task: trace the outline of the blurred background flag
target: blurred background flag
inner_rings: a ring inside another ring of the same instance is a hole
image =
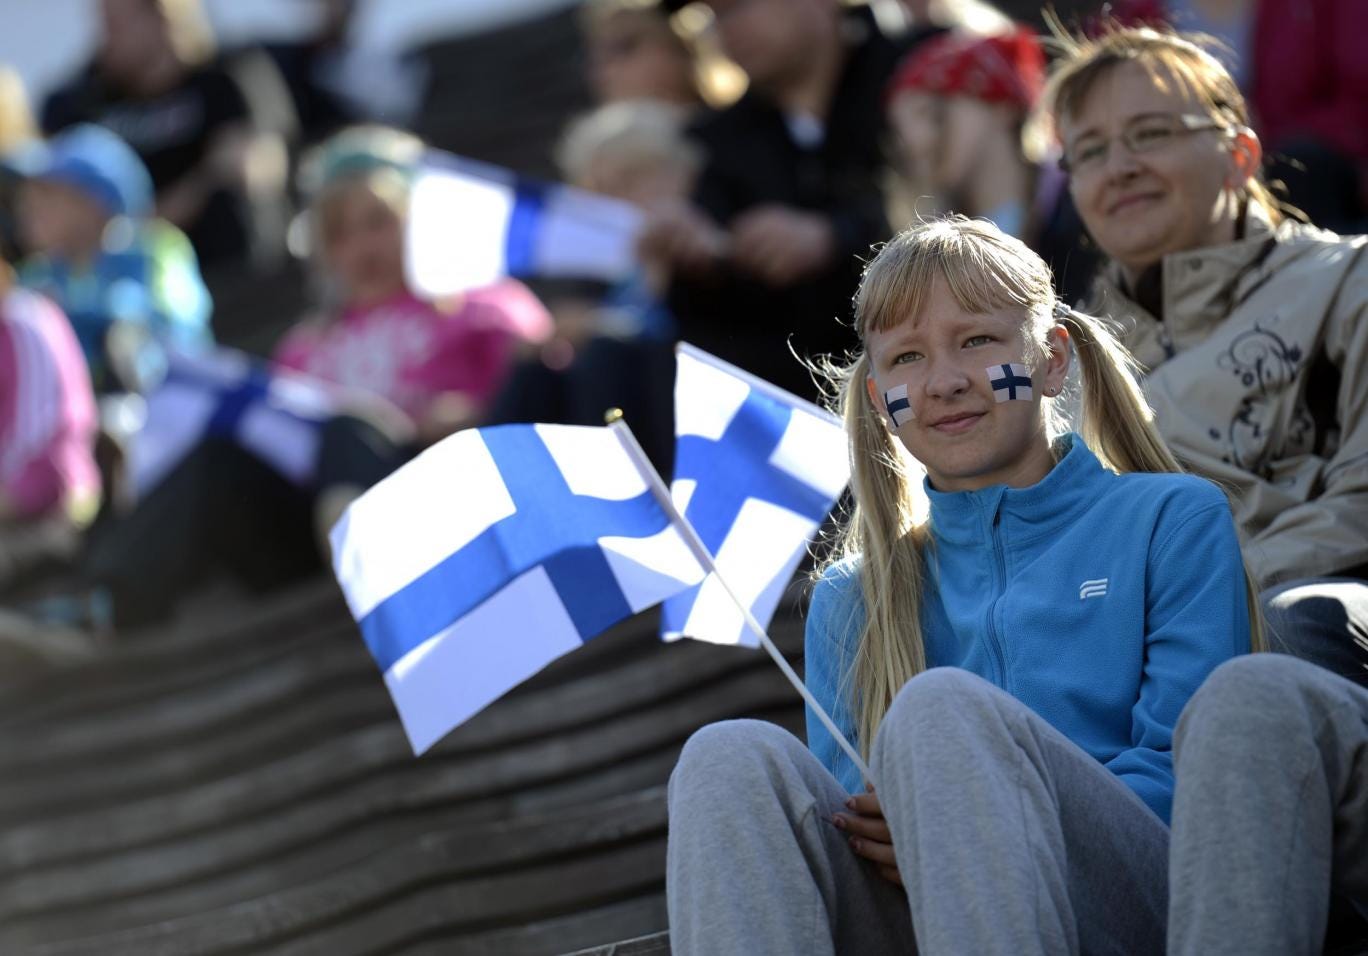
[[[674,503],[715,558],[717,569],[759,623],[767,626],[809,542],[850,479],[847,440],[842,423],[830,413],[687,344],[678,346],[675,403],[677,447],[672,492]],[[717,643],[756,646],[757,638],[747,627],[742,612],[714,576],[710,575],[700,586],[669,599],[663,607],[662,636],[666,641],[686,637]]]
[[[414,181],[407,230],[407,269],[413,289],[430,298],[440,298],[485,285],[505,276],[524,278],[587,278],[613,282],[631,273],[636,267],[634,246],[642,221],[640,212],[630,204],[569,187],[519,177],[507,169],[432,150]]]
[[[645,458],[610,428],[540,425],[509,425],[459,432],[436,445],[356,500],[332,531],[334,569],[352,613],[386,681],[415,754],[421,754],[445,734],[528,677],[617,622],[703,580],[704,570],[662,505],[664,492]]]
[[[217,348],[193,353],[167,352],[164,379],[149,389],[140,425],[129,441],[128,455],[132,485],[140,497],[150,491],[200,442],[210,437],[232,440],[295,484],[306,485],[314,479],[322,428],[338,411],[332,389],[298,373],[274,371],[258,360],[231,349]],[[368,399],[367,405],[378,406],[380,402]]]

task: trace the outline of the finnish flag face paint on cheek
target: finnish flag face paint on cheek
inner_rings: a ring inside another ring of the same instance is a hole
[[[1006,363],[987,367],[986,372],[997,402],[1001,403],[1012,400],[1032,401],[1032,382],[1027,367],[1020,363]]]
[[[887,411],[896,428],[902,426],[915,418],[908,395],[908,389],[905,384],[896,386],[885,391],[884,398]]]

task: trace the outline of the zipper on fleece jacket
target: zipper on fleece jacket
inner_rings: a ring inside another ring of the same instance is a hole
[[[996,575],[993,598],[989,603],[987,613],[987,630],[989,650],[997,672],[996,685],[1006,691],[1005,654],[995,622],[998,605],[1005,592],[1006,574],[1005,559],[1000,536],[1000,499],[994,509],[990,524],[992,547],[995,560]]]

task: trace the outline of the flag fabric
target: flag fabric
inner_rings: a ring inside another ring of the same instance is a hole
[[[276,373],[251,357],[231,349],[217,348],[197,353],[168,352],[165,379],[147,396],[144,421],[134,434],[129,451],[129,466],[134,488],[140,496],[151,490],[197,445],[209,436],[233,440],[295,484],[306,485],[314,479],[322,426],[337,413],[330,391],[319,383],[295,373]]]
[[[364,639],[384,676],[415,754],[421,754],[445,734],[528,677],[617,622],[703,580],[704,570],[657,496],[658,478],[612,429],[574,426],[508,425],[459,432],[431,448],[356,500],[331,532],[335,571]]]
[[[729,586],[762,625],[767,626],[810,540],[849,481],[849,453],[844,428],[836,417],[811,404],[689,345],[679,346],[675,392],[677,450],[672,494],[676,507],[697,532]],[[664,602],[661,635],[667,641],[687,637],[715,643],[754,646],[759,642],[746,626],[742,613],[713,574],[699,586]]]
[[[409,209],[406,243],[406,264],[412,288],[428,298],[442,298],[510,276],[521,278],[587,278],[616,283],[636,270],[635,243],[643,217],[633,205],[570,187],[520,177],[506,169],[439,152],[431,152],[414,181]]]

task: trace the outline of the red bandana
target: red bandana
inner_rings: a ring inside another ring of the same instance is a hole
[[[1039,40],[1030,28],[1020,27],[1011,33],[988,37],[952,32],[933,37],[912,51],[900,64],[888,88],[888,99],[904,91],[917,91],[942,95],[964,95],[984,101],[1014,103],[1026,111],[1033,107],[1043,88],[1045,73],[1045,58]]]

